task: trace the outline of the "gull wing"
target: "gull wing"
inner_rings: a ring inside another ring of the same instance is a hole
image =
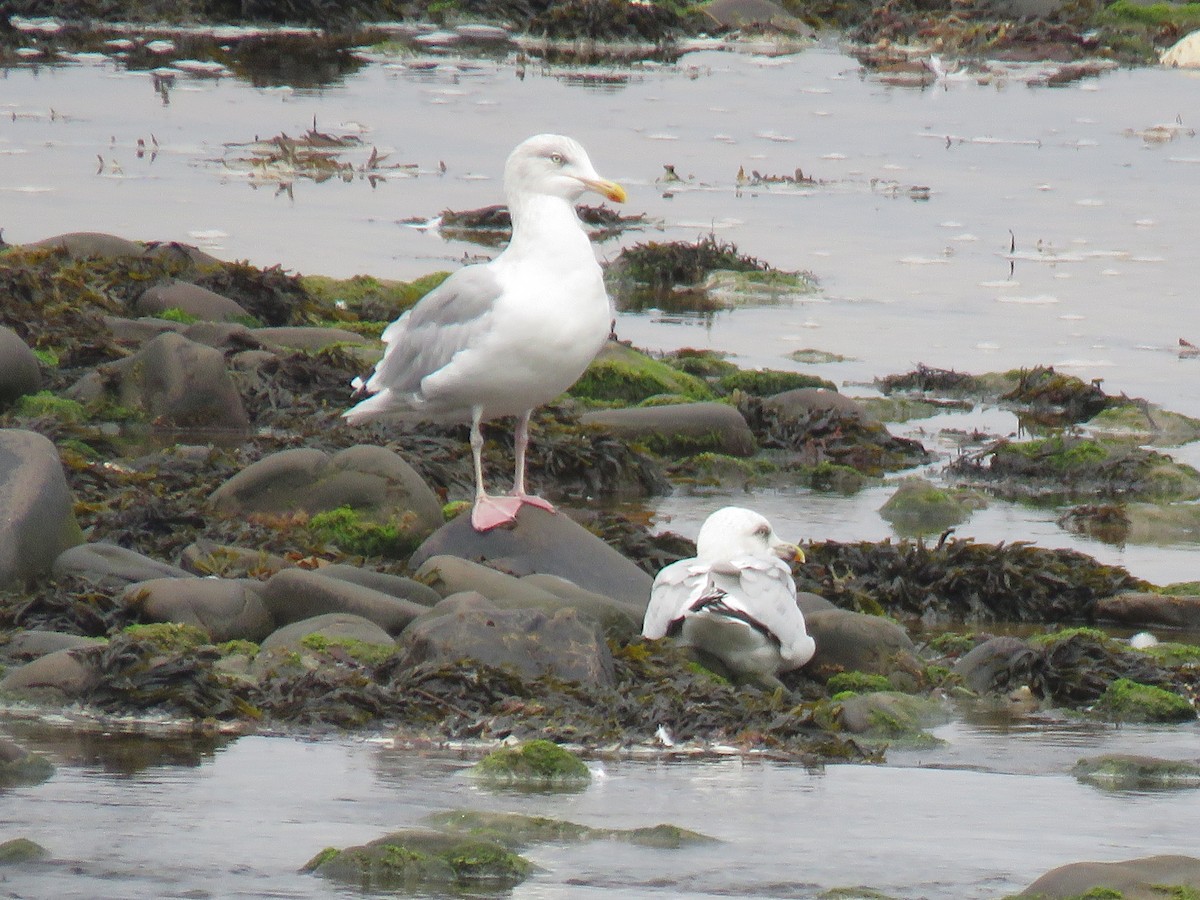
[[[714,569],[711,577],[714,584],[726,592],[724,603],[743,612],[767,629],[780,641],[781,656],[795,667],[802,665],[812,657],[815,647],[807,632],[804,617],[796,602],[796,589],[789,565],[774,557],[745,556],[736,558]]]
[[[707,567],[699,564],[694,558],[678,561],[660,570],[653,583],[648,606],[644,618],[642,635],[650,640],[665,637],[673,623],[683,617],[690,604],[708,583]]]

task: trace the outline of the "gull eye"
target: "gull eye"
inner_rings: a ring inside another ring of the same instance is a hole
[[[562,154],[555,152],[549,156],[550,161],[556,165],[561,166],[564,164],[565,160]]]
[[[754,535],[765,538],[770,535],[770,530],[768,526],[762,525],[755,529]]]

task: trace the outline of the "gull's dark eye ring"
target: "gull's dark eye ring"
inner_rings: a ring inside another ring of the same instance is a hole
[[[553,163],[560,166],[564,164],[565,160],[562,154],[556,152],[551,154],[549,158]]]

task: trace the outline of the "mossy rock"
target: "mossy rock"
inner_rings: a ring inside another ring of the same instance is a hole
[[[757,370],[739,369],[719,377],[716,383],[721,392],[730,393],[737,390],[757,396],[766,397],[799,388],[821,388],[836,391],[836,385],[826,379],[801,373],[770,369]]]
[[[1111,790],[1159,790],[1200,787],[1200,765],[1189,761],[1170,760],[1147,756],[1124,754],[1107,754],[1100,756],[1078,760],[1071,773],[1080,781]]]
[[[616,341],[609,341],[581,377],[569,391],[572,396],[593,401],[615,401],[631,405],[639,403],[653,396],[667,394],[679,395],[691,401],[713,400],[715,393],[704,381]]]
[[[482,781],[497,785],[510,785],[535,789],[555,789],[578,790],[590,782],[591,776],[587,766],[575,755],[550,741],[541,739],[528,742],[514,748],[501,748],[490,753],[469,770],[469,774]]]
[[[854,734],[861,739],[899,743],[905,746],[933,746],[942,742],[927,733],[925,728],[946,722],[949,717],[942,705],[933,699],[892,691],[879,691],[849,696],[835,705],[839,712],[837,719],[842,729]]]
[[[833,697],[848,692],[856,694],[891,691],[893,686],[885,675],[853,671],[838,673],[830,677],[826,684],[827,689]]]
[[[84,421],[87,417],[87,412],[82,404],[77,401],[59,396],[50,391],[42,391],[21,397],[17,402],[13,410],[13,415],[20,418],[35,418],[48,417],[67,424],[74,424]]]
[[[458,810],[432,814],[424,819],[427,823],[439,829],[494,841],[511,849],[519,849],[533,844],[546,842],[571,843],[602,839],[615,840],[662,849],[677,849],[682,847],[714,842],[713,838],[674,825],[664,824],[644,828],[626,829],[595,828],[557,819],[511,813]]]
[[[767,460],[759,458],[743,458],[721,453],[705,452],[684,459],[672,465],[668,472],[675,483],[733,490],[741,490],[761,485],[780,473],[779,467]]]
[[[872,397],[859,399],[867,414],[878,421],[888,423],[904,423],[912,420],[928,418],[941,413],[945,408],[945,404],[938,404],[915,398],[895,396],[891,397]]]
[[[714,304],[726,307],[780,303],[804,295],[816,293],[819,288],[814,276],[806,272],[786,272],[772,269],[765,271],[743,271],[715,270],[709,273],[703,284],[704,291]]]
[[[135,624],[126,627],[125,634],[139,643],[150,643],[158,652],[186,652],[212,643],[210,637],[204,629],[194,625],[183,623],[153,623],[151,624]]]
[[[1142,443],[1149,442],[1165,446],[1176,446],[1200,438],[1200,420],[1144,403],[1119,403],[1103,410],[1086,422],[1086,429],[1100,437],[1109,439],[1124,438]]]
[[[803,471],[802,481],[815,491],[832,492],[848,495],[859,492],[872,479],[852,467],[827,461],[823,461]]]
[[[41,845],[26,838],[17,838],[0,843],[0,866],[9,865],[15,865],[42,860],[48,856],[49,852]]]
[[[890,523],[897,532],[907,537],[941,532],[965,521],[973,510],[985,504],[982,498],[972,492],[942,488],[921,477],[909,477],[901,480],[897,489],[879,510],[880,516]]]
[[[689,348],[682,348],[662,357],[663,361],[679,370],[703,379],[715,379],[741,371],[737,365],[725,358],[725,354],[718,351]]]
[[[366,666],[379,666],[397,653],[396,644],[375,644],[347,637],[330,637],[314,632],[301,639],[300,645],[306,649],[325,656],[336,656],[341,653]]]
[[[368,557],[382,557],[394,559],[406,559],[420,544],[426,535],[420,533],[421,522],[416,513],[410,510],[392,516],[385,522],[373,522],[363,513],[346,505],[335,509],[314,514],[308,524],[309,530],[320,539],[335,545],[344,552]]]
[[[824,364],[847,361],[853,358],[813,348],[805,348],[788,353],[788,358],[802,364]]]
[[[1196,711],[1184,696],[1159,687],[1140,683],[1124,678],[1119,678],[1110,683],[1096,704],[1096,711],[1110,719],[1129,722],[1178,722],[1196,719]]]
[[[375,892],[430,892],[510,888],[522,882],[534,868],[530,862],[496,842],[433,831],[410,830],[392,833],[363,845],[338,850],[326,848],[300,870],[352,885],[359,890]]]
[[[1185,666],[1200,666],[1200,646],[1167,641],[1163,641],[1149,647],[1138,648],[1138,652],[1143,653],[1165,667],[1174,668]]]
[[[31,752],[16,744],[0,739],[0,789],[21,786],[40,784],[53,776],[56,768],[48,759],[40,754]]]
[[[1099,629],[1087,626],[1064,628],[1046,633],[1028,636],[1027,641],[1031,644],[1048,648],[1078,638],[1083,638],[1095,642],[1107,650],[1116,651],[1124,649],[1123,645],[1113,637]]]
[[[380,279],[365,275],[357,275],[343,280],[314,275],[301,276],[301,283],[310,294],[330,307],[343,306],[356,313],[359,317],[372,322],[378,321],[389,322],[413,306],[426,294],[443,282],[449,273],[439,271],[408,282]],[[337,319],[334,323],[339,327],[348,327],[346,322]]]

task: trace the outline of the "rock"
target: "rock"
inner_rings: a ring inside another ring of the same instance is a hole
[[[838,609],[835,605],[825,598],[817,594],[805,591],[798,591],[796,597],[796,601],[803,614],[807,617],[814,613]]]
[[[310,617],[284,626],[271,633],[261,644],[261,650],[268,651],[280,648],[297,648],[305,638],[315,634],[331,641],[346,641],[392,647],[396,646],[394,638],[374,622],[361,616],[343,613],[331,613]]]
[[[1198,714],[1186,698],[1174,692],[1155,686],[1139,683],[1126,678],[1117,678],[1108,684],[1104,692],[1096,702],[1095,711],[1117,721],[1132,722],[1178,722],[1194,720]]]
[[[1200,859],[1182,855],[1160,855],[1115,862],[1078,862],[1056,868],[1037,879],[1018,896],[1044,899],[1116,896],[1128,900],[1160,900],[1164,897],[1186,895],[1170,891],[1174,886],[1200,891]],[[1120,893],[1103,894],[1103,890]]]
[[[33,841],[25,838],[16,838],[0,843],[0,865],[12,865],[38,861],[47,857],[49,853],[45,848]]]
[[[335,564],[323,567],[318,571],[321,575],[346,581],[429,607],[436,605],[442,599],[442,595],[427,585],[410,578],[344,564]]]
[[[879,510],[880,516],[892,524],[899,534],[909,536],[936,534],[961,523],[967,519],[979,504],[970,500],[965,492],[940,488],[923,477],[906,477],[901,480],[896,490]]]
[[[56,448],[48,439],[34,432],[16,429],[0,429],[0,589],[22,584],[50,571],[57,556],[64,550],[82,541],[82,534],[73,512],[73,501]]]
[[[216,509],[226,516],[254,512],[286,513],[301,510],[314,514],[349,507],[374,522],[387,522],[412,513],[413,521],[397,523],[415,537],[426,535],[442,524],[441,505],[428,485],[401,456],[385,448],[372,445],[356,445],[330,456],[322,451],[308,448],[287,450],[267,456],[248,466],[215,490],[210,499]]]
[[[468,770],[470,776],[487,782],[543,789],[558,787],[574,788],[591,782],[591,772],[578,756],[548,740],[539,739],[526,742],[516,747],[501,747],[491,752]]]
[[[201,576],[218,576],[224,578],[259,578],[268,577],[285,568],[295,567],[295,563],[289,559],[262,551],[216,544],[202,539],[184,548],[180,555],[180,565],[186,572]]]
[[[262,582],[250,579],[189,578],[161,578],[129,584],[120,599],[124,605],[138,610],[141,618],[154,622],[167,622],[193,625],[203,629],[214,644],[237,639],[259,642],[274,630],[274,621],[260,594]]]
[[[316,351],[335,344],[349,344],[363,346],[368,346],[372,343],[366,338],[353,331],[331,327],[299,326],[280,326],[250,329],[250,333],[261,345],[282,349]]]
[[[534,580],[519,579],[481,564],[453,556],[437,556],[427,559],[416,572],[416,578],[424,580],[443,596],[473,592],[485,597],[496,606],[508,609],[536,609],[552,614],[564,608],[570,608],[601,625],[609,635],[618,638],[629,638],[640,630],[641,616],[633,607],[605,596],[585,591],[572,583],[574,591],[555,582],[558,590],[551,590]]]
[[[177,310],[188,316],[211,322],[230,322],[243,321],[252,318],[248,311],[235,301],[195,284],[177,280],[148,287],[135,301],[134,308],[141,315],[156,316],[169,310]]]
[[[75,576],[87,579],[100,586],[113,587],[123,587],[131,583],[156,578],[191,578],[192,574],[183,569],[160,562],[137,552],[114,544],[95,542],[75,546],[63,551],[53,562],[53,573],[56,577]]]
[[[249,422],[239,394],[227,371],[223,354],[212,348],[193,342],[176,333],[166,332],[150,340],[132,357],[102,365],[71,388],[67,395],[84,403],[98,399],[111,391],[122,405],[141,410],[156,424],[177,427],[245,429]]]
[[[900,687],[919,681],[924,668],[916,656],[912,641],[900,626],[883,618],[839,609],[814,612],[806,617],[807,628],[816,645],[816,652],[804,671],[818,678],[825,679],[838,672],[855,671],[870,674],[881,674],[897,680]]]
[[[841,702],[840,724],[844,731],[869,737],[892,740],[925,737],[924,728],[948,722],[951,717],[940,704],[930,699],[897,692],[876,692],[852,696]]]
[[[774,411],[784,418],[804,418],[815,412],[835,411],[843,416],[867,423],[875,422],[861,402],[835,391],[818,388],[800,388],[773,395],[764,400],[764,406]]]
[[[619,601],[632,607],[639,622],[648,602],[652,580],[650,576],[599,538],[563,514],[556,514],[534,507],[526,506],[521,509],[514,527],[497,528],[481,534],[472,528],[467,515],[461,515],[445,525],[426,540],[410,558],[410,567],[422,567],[431,557],[447,555],[489,564],[519,577],[535,573],[557,575],[584,589]]]
[[[1170,760],[1147,756],[1127,754],[1107,754],[1079,760],[1072,770],[1072,774],[1079,780],[1109,790],[1133,790],[1137,791],[1200,787],[1200,765],[1189,761]]]
[[[76,232],[59,235],[24,245],[25,249],[63,249],[73,259],[96,257],[119,258],[140,258],[146,254],[144,244],[112,235],[94,232]]]
[[[150,317],[135,319],[113,316],[103,316],[103,321],[112,334],[115,341],[121,344],[139,346],[164,333],[183,333],[186,329],[183,324]],[[91,380],[85,379],[88,390],[95,392],[100,382],[97,377]]]
[[[79,651],[67,649],[50,653],[26,664],[9,669],[0,682],[0,693],[25,699],[61,701],[81,698],[87,694],[99,683],[100,675],[98,664]]]
[[[341,579],[327,577],[314,571],[295,568],[282,570],[267,581],[263,594],[264,603],[278,624],[288,624],[327,613],[350,613],[370,620],[392,635],[398,634],[417,617],[430,611],[426,606]]]
[[[735,456],[751,456],[757,451],[757,443],[745,419],[737,409],[727,404],[716,402],[699,402],[647,407],[601,410],[580,415],[580,423],[600,426],[621,437],[639,441],[661,455],[674,456],[689,456],[704,452],[720,453]]]
[[[396,893],[443,896],[494,891],[512,887],[523,881],[533,869],[532,864],[495,842],[467,836],[430,831],[409,830],[392,833],[360,846],[324,850],[301,869],[352,886],[355,891],[371,893]]]
[[[258,350],[259,344],[252,334],[250,329],[242,324],[226,322],[214,322],[202,321],[190,325],[182,331],[183,336],[192,341],[223,351],[232,350],[244,352],[265,352]],[[276,354],[266,353],[267,358],[276,359]]]
[[[505,609],[479,595],[459,595],[444,601],[405,630],[398,640],[403,664],[408,667],[427,662],[446,664],[467,657],[489,666],[508,667],[526,680],[546,675],[592,685],[612,686],[614,679],[612,657],[600,628],[592,621],[582,618],[575,609],[565,607],[552,612],[526,608]]]
[[[1094,615],[1097,621],[1117,622],[1126,625],[1138,627],[1158,626],[1189,629],[1200,628],[1200,596],[1178,596],[1167,594],[1128,592],[1100,599],[1095,603]]]
[[[573,396],[602,401],[614,401],[630,404],[639,403],[653,396],[672,395],[695,401],[711,400],[715,398],[713,390],[701,379],[686,373],[660,360],[653,358],[611,338],[596,356],[585,372],[568,391]]]
[[[811,38],[815,36],[812,28],[786,11],[782,6],[770,0],[712,0],[701,7],[704,13],[711,17],[717,24],[725,28],[746,28],[752,26],[767,26],[771,29]]]
[[[959,678],[966,687],[978,694],[1005,694],[1012,690],[1036,682],[1038,673],[1044,667],[1044,658],[1026,642],[1016,637],[1002,636],[989,639],[971,649],[957,660],[952,669],[952,673]]]
[[[42,380],[39,365],[36,355],[14,331],[8,327],[0,326],[0,409],[24,395],[35,393],[41,388]]]
[[[11,741],[0,738],[0,789],[29,785],[40,784],[54,775],[55,767],[49,760],[39,754],[33,753]],[[11,842],[0,844],[0,862],[12,861],[10,852],[6,849]]]
[[[442,831],[464,833],[497,841],[512,850],[518,850],[533,844],[551,842],[561,844],[600,840],[623,841],[634,845],[666,849],[717,843],[715,838],[670,824],[628,829],[591,827],[560,819],[514,813],[457,809],[436,812],[424,817],[423,821]]]
[[[1161,64],[1165,66],[1187,68],[1200,68],[1200,29],[1186,35],[1165,51],[1160,58]]]
[[[11,659],[28,661],[62,650],[70,650],[104,643],[105,639],[60,632],[35,629],[13,632],[8,642],[3,648],[5,656]]]

